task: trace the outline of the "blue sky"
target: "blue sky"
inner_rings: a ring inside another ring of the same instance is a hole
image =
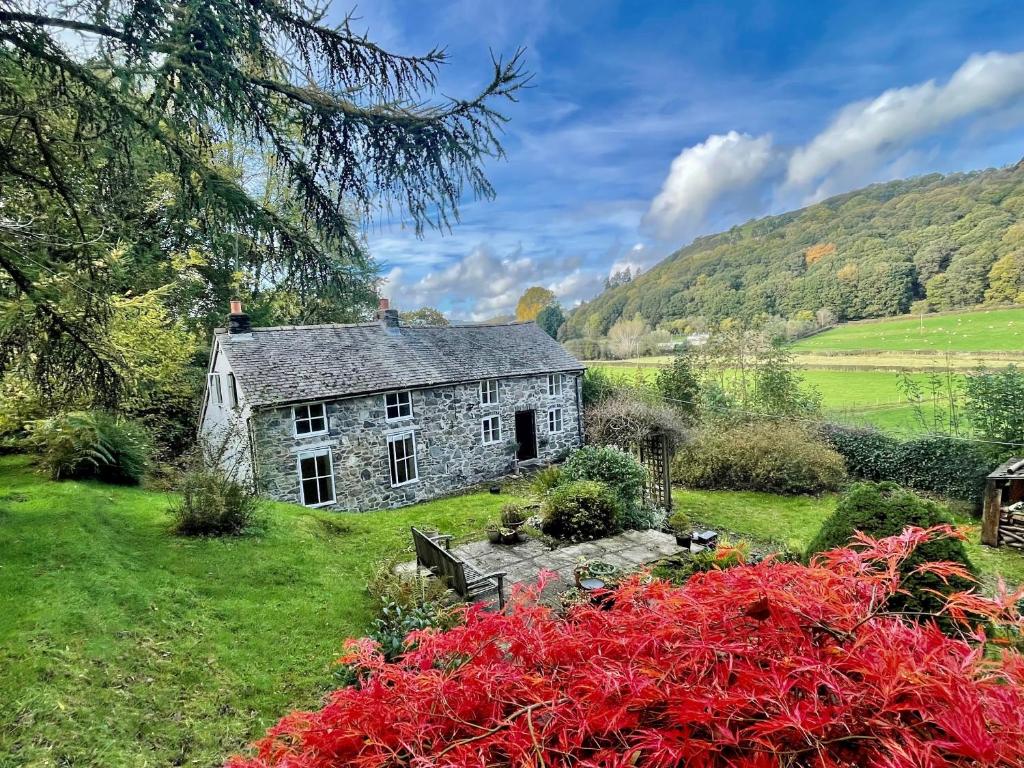
[[[444,45],[451,59],[440,74],[440,91],[457,96],[472,95],[489,77],[489,51],[508,54],[523,45],[534,85],[504,111],[510,118],[504,140],[509,157],[488,166],[497,199],[464,202],[462,223],[451,232],[418,237],[402,224],[378,219],[367,234],[386,281],[383,291],[402,309],[433,305],[459,320],[478,320],[509,312],[522,290],[535,283],[553,288],[567,307],[596,295],[609,272],[626,264],[646,268],[694,238],[761,215],[785,211],[868,183],[935,171],[946,172],[1004,165],[1024,158],[1024,2],[655,2],[635,3],[534,0],[429,3],[382,0],[356,7],[355,27],[386,47],[409,54]],[[332,14],[350,9],[335,2]]]

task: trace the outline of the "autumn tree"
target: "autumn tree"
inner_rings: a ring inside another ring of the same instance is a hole
[[[609,330],[608,337],[612,352],[620,359],[635,357],[639,356],[642,338],[649,332],[649,327],[642,317],[638,314],[631,319],[619,319]]]
[[[164,0],[75,0],[28,9],[23,3],[0,0],[0,187],[4,195],[0,223],[0,371],[19,369],[43,388],[69,387],[110,403],[120,400],[127,365],[108,338],[115,298],[167,285],[178,316],[191,318],[241,283],[262,289],[267,301],[253,310],[313,322],[357,317],[373,305],[377,270],[363,243],[359,226],[382,208],[407,218],[414,231],[450,226],[465,195],[493,196],[482,165],[503,152],[498,135],[505,119],[496,109],[497,102],[513,100],[525,79],[520,56],[495,61],[490,79],[479,93],[463,98],[435,97],[438,75],[447,57],[439,48],[414,56],[389,51],[352,29],[350,19],[328,24],[322,11],[297,0],[267,3],[230,0],[185,4]]]
[[[432,307],[425,306],[416,310],[400,313],[400,321],[411,326],[447,326],[450,324],[448,320],[442,312]]]
[[[998,259],[992,266],[988,275],[988,288],[985,293],[985,303],[1024,303],[1024,250],[1018,250],[1007,254]]]
[[[557,300],[555,294],[549,289],[539,286],[532,286],[525,291],[517,302],[515,314],[518,321],[525,322],[535,320],[543,309]]]

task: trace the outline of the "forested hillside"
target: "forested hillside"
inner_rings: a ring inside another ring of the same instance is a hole
[[[921,309],[939,310],[986,303],[1004,303],[1024,300],[1024,160],[1014,167],[946,176],[938,174],[870,186],[794,212],[753,221],[719,234],[699,238],[633,281],[611,288],[573,312],[566,325],[567,338],[604,336],[617,320],[640,315],[649,325],[696,326],[730,317],[751,319],[761,315],[789,317],[826,308],[837,321],[895,315]]]

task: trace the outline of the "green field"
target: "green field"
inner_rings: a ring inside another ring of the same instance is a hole
[[[706,527],[728,532],[736,536],[761,543],[783,544],[793,552],[802,552],[815,536],[822,522],[835,508],[836,496],[780,496],[766,493],[725,491],[699,491],[676,488],[672,491],[675,510],[684,512],[696,527]],[[956,523],[968,529],[967,552],[980,571],[983,590],[992,593],[1000,576],[1012,585],[1024,584],[1024,555],[1007,547],[995,549],[980,544],[980,524],[974,516],[955,511],[953,515]]]
[[[225,539],[184,539],[171,534],[167,494],[81,482],[51,482],[34,471],[26,457],[0,456],[0,766],[213,766],[244,747],[290,709],[317,706],[324,693],[335,685],[331,669],[346,637],[366,634],[373,615],[365,581],[373,562],[410,551],[409,525],[432,526],[457,535],[480,531],[510,497],[482,492],[386,512],[344,515],[282,504],[271,506],[261,534]]]
[[[827,417],[851,425],[873,425],[895,433],[913,433],[921,430],[913,406],[909,405],[899,387],[900,374],[889,371],[846,371],[806,369],[799,372],[804,381],[821,393],[823,409]],[[616,379],[634,382],[650,382],[657,373],[658,367],[607,365],[595,363],[589,367],[600,368]],[[923,386],[930,376],[925,373],[913,373],[909,376]],[[926,406],[926,418],[930,418],[931,408]]]
[[[792,347],[794,352],[845,351],[929,351],[961,353],[1005,352],[1024,354],[1024,308],[1011,308],[973,311],[957,313],[905,317],[845,324],[796,342]]]

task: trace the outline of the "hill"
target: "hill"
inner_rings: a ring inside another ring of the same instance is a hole
[[[573,312],[566,325],[567,338],[604,336],[615,321],[640,315],[650,324],[683,328],[698,317],[708,321],[769,315],[787,317],[826,308],[840,321],[907,314],[916,300],[926,302],[913,309],[945,310],[988,302],[1017,302],[1024,294],[1024,162],[1011,167],[945,176],[938,174],[870,186],[794,212],[752,221],[719,234],[698,238],[631,282],[611,288]]]

